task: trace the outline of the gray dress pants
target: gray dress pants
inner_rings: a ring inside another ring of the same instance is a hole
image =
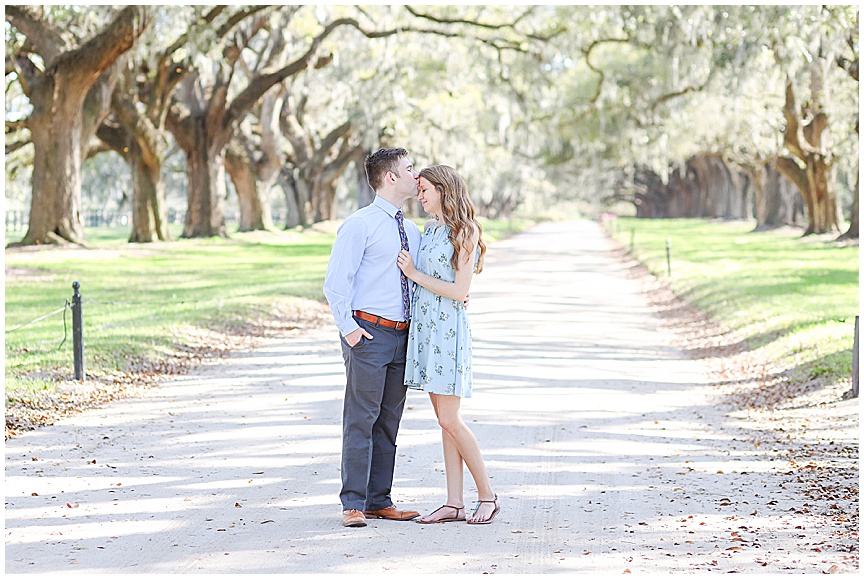
[[[352,348],[341,338],[342,351],[345,364],[347,381],[343,411],[343,440],[341,470],[342,486],[340,497],[343,509],[378,510],[392,506],[391,491],[395,465],[397,432],[405,404],[407,388],[404,384],[404,376],[408,329],[397,330],[380,326],[363,320],[355,321],[374,338],[370,340],[364,337]]]

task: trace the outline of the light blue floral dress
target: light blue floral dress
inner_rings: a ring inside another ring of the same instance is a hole
[[[411,306],[411,322],[408,339],[405,378],[405,384],[410,388],[443,395],[454,395],[465,398],[472,397],[472,357],[471,332],[467,314],[463,303],[444,297],[416,284]],[[422,238],[415,266],[419,271],[436,278],[451,282],[455,280],[455,270],[450,263],[454,249],[448,237],[450,229],[445,225],[428,227]]]

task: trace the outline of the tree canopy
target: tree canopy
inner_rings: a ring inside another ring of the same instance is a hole
[[[536,211],[569,201],[596,212],[622,201],[653,208],[646,214],[754,215],[764,226],[773,223],[768,207],[793,207],[775,200],[794,190],[807,217],[807,233],[840,232],[849,214],[857,238],[858,158],[858,8],[851,6],[171,6],[114,8],[98,6],[6,7],[6,207],[29,208],[30,228],[21,243],[83,243],[80,198],[98,194],[81,188],[83,161],[111,150],[118,155],[99,165],[126,163],[130,189],[121,200],[132,212],[131,242],[166,238],[166,204],[182,197],[186,218],[184,237],[226,235],[225,199],[239,208],[241,230],[273,227],[272,208],[279,207],[286,227],[343,216],[369,196],[362,182],[362,157],[379,146],[405,146],[418,164],[447,163],[462,172],[481,214],[499,218],[520,209]],[[165,160],[183,158],[185,178],[171,176]]]

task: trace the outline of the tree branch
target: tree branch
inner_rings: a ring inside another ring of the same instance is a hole
[[[83,86],[88,88],[91,83],[116,61],[119,56],[131,48],[143,32],[150,20],[150,10],[142,6],[127,6],[102,31],[78,48],[65,52],[56,59],[55,66],[60,70],[66,70],[73,77],[84,81]]]
[[[798,188],[802,195],[807,195],[810,187],[808,178],[805,170],[800,168],[796,161],[789,157],[778,156],[774,162],[774,167]]]
[[[711,81],[715,73],[716,69],[713,65],[709,70],[708,76],[701,85],[691,85],[681,90],[666,94],[660,97],[654,101],[649,111],[653,114],[658,106],[668,101],[690,93],[703,91]]]
[[[42,77],[42,73],[31,59],[26,55],[15,55],[16,70],[18,74],[18,79],[23,91],[27,96],[32,98],[33,93],[39,85]]]
[[[92,158],[102,153],[115,150],[102,140],[97,139],[88,147],[85,156],[86,160]],[[126,157],[121,151],[120,156]]]
[[[463,19],[454,19],[439,17],[426,13],[422,13],[407,5],[403,7],[411,14],[416,17],[442,24],[465,24],[493,30],[498,30],[506,28],[514,29],[517,23],[533,11],[533,7],[518,16],[512,23],[492,24]]]
[[[850,61],[841,55],[837,57],[836,62],[840,68],[847,72],[856,82],[859,82],[859,58],[860,57],[856,56],[854,61]]]
[[[7,156],[24,147],[32,142],[31,140],[27,139],[26,140],[22,140],[11,143],[5,143],[5,153]]]
[[[162,54],[160,61],[160,65],[163,59],[167,59],[177,51],[188,43],[190,32],[198,30],[200,23],[206,26],[210,25],[227,7],[226,5],[220,5],[215,7],[202,18],[194,23],[179,37]]]
[[[320,146],[318,147],[320,151],[329,151],[339,139],[348,134],[353,130],[353,125],[350,121],[346,121],[341,125],[333,129],[321,142]]]
[[[306,52],[293,62],[274,72],[264,73],[255,78],[244,90],[239,93],[230,106],[224,121],[226,127],[245,116],[246,112],[253,106],[264,93],[276,84],[291,76],[295,75],[305,69],[323,41],[339,26],[350,25],[360,30],[359,24],[352,19],[342,18],[329,23],[321,33],[314,39]],[[390,33],[395,34],[396,30]]]
[[[595,104],[601,95],[606,76],[604,71],[591,63],[591,54],[595,48],[603,44],[610,43],[629,44],[631,40],[628,36],[627,38],[607,38],[595,40],[589,44],[587,48],[582,49],[586,64],[588,68],[600,76],[600,78],[594,95],[589,102]]]
[[[33,6],[19,5],[5,5],[6,19],[27,38],[25,46],[32,47],[32,51],[41,56],[45,62],[47,67],[62,53],[65,47],[65,43],[61,35],[56,29],[43,19]]]
[[[5,135],[9,136],[16,133],[21,130],[27,129],[29,128],[28,123],[29,119],[20,119],[22,120],[13,121],[5,120]]]
[[[127,158],[128,151],[124,150],[127,146],[127,133],[120,127],[103,123],[96,132],[96,136],[112,150],[116,152],[123,158]]]
[[[224,38],[234,27],[248,17],[263,11],[272,9],[274,6],[260,5],[254,5],[242,9],[231,15],[226,23],[221,26],[217,32],[217,36],[220,38]]]

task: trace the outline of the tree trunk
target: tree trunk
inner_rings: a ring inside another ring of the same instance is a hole
[[[755,199],[755,215],[757,222],[756,231],[771,229],[787,225],[797,226],[802,224],[801,218],[803,213],[802,197],[799,191],[784,175],[780,173],[771,165],[757,165],[750,176],[753,184]]]
[[[745,183],[740,177],[736,168],[730,166],[720,156],[704,154],[695,156],[688,160],[688,164],[692,166],[695,171],[697,190],[700,201],[701,212],[696,217],[710,217],[730,219],[738,219],[743,217],[743,205],[742,198],[745,194]]]
[[[81,140],[83,95],[79,96],[72,91],[65,91],[59,86],[43,99],[34,100],[34,109],[47,108],[50,114],[43,110],[37,115],[35,109],[31,127],[34,150],[31,205],[29,227],[21,245],[77,243],[83,245],[83,226],[80,215],[81,199]]]
[[[323,220],[334,220],[338,218],[338,205],[336,201],[336,189],[334,181],[328,181],[327,183],[320,186],[322,190],[321,195],[323,200],[322,213]]]
[[[815,58],[811,65],[811,100],[806,103],[802,112],[796,102],[793,80],[787,77],[783,112],[786,123],[784,130],[784,145],[794,157],[780,157],[775,164],[778,170],[797,186],[806,204],[808,212],[808,225],[804,235],[827,233],[838,230],[843,217],[838,215],[838,206],[834,189],[834,173],[833,164],[828,156],[826,138],[829,125],[828,117],[824,110],[824,101],[827,97],[824,79],[824,64],[821,58]],[[809,122],[804,126],[803,114],[809,118]]]
[[[302,186],[294,176],[294,171],[287,167],[283,167],[279,174],[278,181],[283,190],[286,203],[286,208],[287,212],[285,224],[285,229],[292,229],[298,226],[308,227],[308,220],[305,205],[305,196],[301,194],[300,187]]]
[[[850,224],[849,229],[842,235],[838,239],[838,241],[849,239],[859,239],[859,178],[856,176],[856,183],[853,200]]]
[[[725,162],[729,175],[729,184],[726,213],[725,215],[726,219],[746,219],[752,217],[751,206],[749,195],[750,187],[750,181],[749,176],[736,165]]]
[[[142,7],[126,7],[101,32],[72,50],[65,51],[53,26],[39,19],[39,15],[26,7],[9,6],[6,17],[17,27],[27,30],[42,30],[27,39],[27,45],[42,57],[43,64],[40,68],[24,53],[7,58],[7,66],[14,64],[23,89],[33,108],[29,123],[34,150],[30,220],[27,234],[18,245],[71,243],[83,244],[83,226],[80,215],[81,199],[81,161],[100,122],[114,80],[102,76],[136,43],[147,24],[146,9]],[[92,88],[93,94],[85,115],[84,104]]]
[[[313,223],[317,223],[325,220],[329,218],[330,208],[326,197],[327,193],[321,182],[321,167],[307,167],[307,173],[304,180],[309,192],[309,200]]]
[[[266,182],[260,187],[247,152],[243,146],[238,143],[233,142],[227,148],[225,156],[225,167],[237,192],[240,209],[240,219],[239,232],[262,230],[269,230],[273,228],[270,206],[266,199],[261,197],[268,189]]]
[[[778,158],[775,164],[777,170],[796,186],[806,206],[808,221],[807,227],[803,235],[820,234],[839,230],[838,207],[832,184],[829,176],[832,172],[831,168],[822,160],[808,154],[806,158],[806,168],[802,169],[794,159],[787,157]]]
[[[142,117],[128,118],[115,102],[115,123],[106,123],[100,126],[97,135],[102,141],[123,158],[130,168],[132,187],[131,205],[132,209],[132,227],[129,243],[145,243],[160,240],[168,240],[167,223],[162,176],[163,161],[159,139],[142,128],[143,122]],[[135,107],[124,107],[128,110]]]
[[[183,238],[209,237],[215,236],[228,237],[225,225],[224,202],[226,195],[224,159],[224,147],[213,143],[207,136],[205,118],[198,117],[193,120],[195,133],[194,146],[187,150],[188,197],[186,219]]]
[[[158,239],[164,241],[168,240],[167,221],[165,210],[164,187],[161,174],[161,163],[148,163],[140,148],[134,139],[130,139],[129,151],[127,155],[131,171],[133,192],[132,197],[132,229],[129,240],[130,243],[149,243]]]

